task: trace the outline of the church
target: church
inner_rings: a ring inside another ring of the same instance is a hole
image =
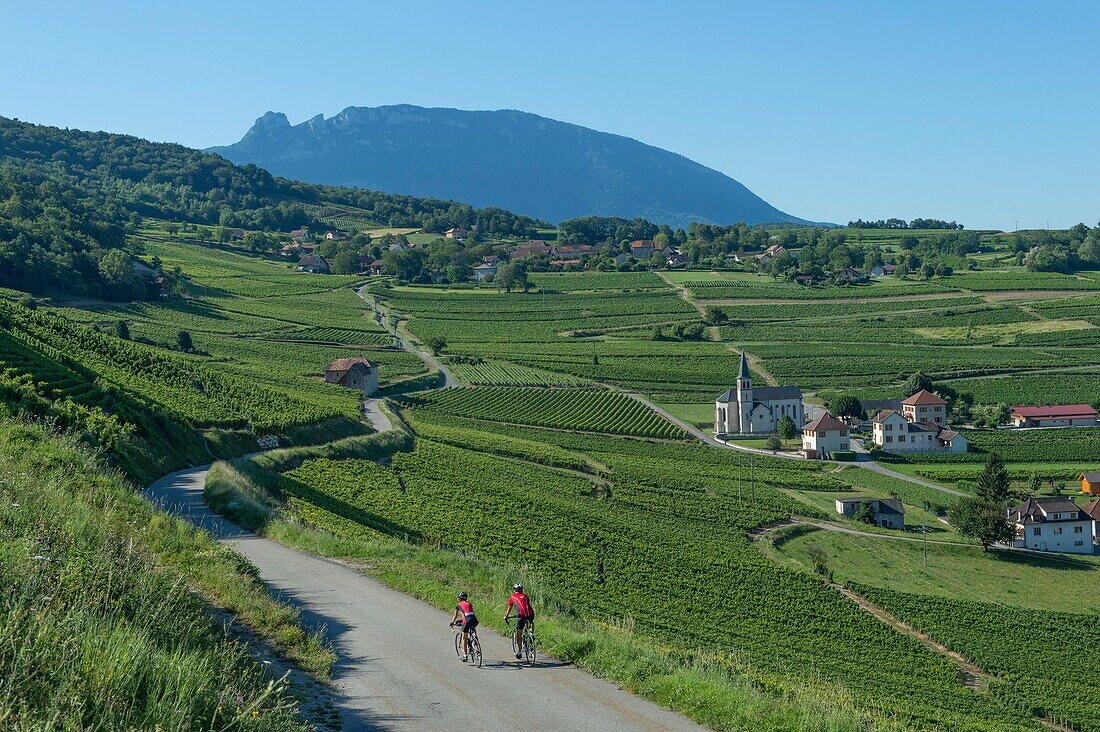
[[[715,434],[765,434],[775,432],[782,417],[789,416],[800,431],[804,423],[804,412],[801,390],[796,386],[764,387],[753,387],[747,359],[742,351],[736,387],[728,390],[715,399],[716,416]]]

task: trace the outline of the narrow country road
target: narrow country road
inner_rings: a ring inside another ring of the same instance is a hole
[[[208,465],[169,474],[148,488],[145,495],[171,513],[183,517],[235,548],[259,569],[261,577],[277,597],[301,609],[304,618],[312,627],[322,628],[340,657],[332,672],[336,704],[341,711],[344,730],[513,730],[518,727],[535,730],[703,730],[684,718],[566,664],[543,658],[533,667],[521,666],[512,659],[510,641],[483,627],[479,631],[485,651],[484,668],[477,669],[458,662],[448,624],[451,615],[394,590],[342,564],[296,551],[247,531],[212,512],[202,499]],[[484,614],[497,611],[504,598],[472,598]]]
[[[419,357],[429,369],[436,369],[442,374],[444,381],[442,388],[447,389],[459,386],[458,382],[450,371],[436,358],[430,352],[419,349],[405,336],[400,333],[397,326],[390,326],[386,317],[386,311],[370,296],[365,292],[366,286],[355,290],[359,297],[374,307],[378,321],[394,338],[398,347]]]

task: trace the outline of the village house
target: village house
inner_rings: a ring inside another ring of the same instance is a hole
[[[764,252],[756,254],[756,258],[760,265],[764,266],[772,259],[783,255],[788,254],[788,250],[781,244],[770,245]]]
[[[1082,493],[1089,495],[1100,495],[1100,472],[1084,472],[1079,475]]]
[[[549,262],[551,266],[563,268],[573,266],[578,266],[582,264],[582,260],[578,258],[564,259],[558,258],[560,259],[554,259]]]
[[[597,247],[587,244],[578,244],[574,245],[559,245],[557,249],[558,257],[563,258],[576,257],[590,255],[597,251]]]
[[[517,260],[533,256],[543,256],[548,255],[552,252],[552,248],[544,242],[538,241],[529,241],[529,242],[516,248],[512,254],[512,259]]]
[[[1035,406],[1012,406],[1010,412],[1010,419],[1013,427],[1068,427],[1072,426],[1091,427],[1097,426],[1097,411],[1089,404],[1071,404],[1069,405]]]
[[[1069,498],[1030,498],[1008,511],[1008,519],[1016,528],[1015,547],[1041,551],[1051,551],[1073,553],[1092,553],[1096,527],[1095,518],[1082,510]]]
[[[225,229],[230,241],[236,240],[240,240],[244,238],[246,232],[240,228],[230,227]]]
[[[359,274],[378,275],[383,274],[383,269],[384,261],[380,259],[375,259],[370,255],[361,255],[358,259]]]
[[[495,266],[499,265],[500,261],[500,257],[496,255],[487,255],[482,258],[482,263]]]
[[[474,268],[474,276],[477,281],[480,282],[493,278],[497,271],[497,267],[495,264],[483,263]]]
[[[796,386],[766,387],[754,388],[746,356],[742,351],[740,358],[739,373],[735,387],[718,396],[715,401],[716,417],[715,434],[765,434],[775,432],[782,417],[790,416],[796,428],[801,428],[804,420],[804,412],[801,390]]]
[[[316,255],[309,255],[302,258],[298,264],[297,271],[315,274],[329,274],[331,271],[329,264],[323,257]]]
[[[829,413],[825,413],[803,426],[802,449],[803,455],[808,459],[828,459],[837,452],[850,450],[849,427]]]
[[[444,237],[458,241],[465,240],[468,236],[468,231],[462,227],[453,227],[444,232]]]
[[[378,370],[376,365],[363,358],[344,358],[333,361],[325,367],[325,379],[326,383],[334,384],[362,391],[366,397],[378,391]]]
[[[1097,543],[1100,542],[1100,499],[1094,499],[1081,508],[1081,511],[1093,521],[1093,534],[1094,552],[1100,551],[1097,547]]]
[[[890,452],[930,452],[965,453],[968,449],[967,440],[961,434],[942,425],[931,421],[915,422],[896,410],[887,409],[879,412],[872,421],[872,437],[874,445],[879,449]]]
[[[650,259],[656,249],[655,243],[651,240],[635,240],[630,243],[630,254],[636,260],[642,261]]]
[[[841,281],[851,282],[860,280],[863,276],[861,272],[857,269],[852,267],[847,267],[837,274],[837,279]]]
[[[884,264],[872,266],[869,272],[871,277],[876,278],[893,275],[895,268],[895,264],[882,263]]]
[[[678,253],[674,253],[667,257],[665,261],[667,267],[672,268],[689,265],[691,260],[688,256]]]
[[[328,240],[338,242],[346,241],[349,237],[343,232],[338,230],[326,231],[325,238]]]
[[[854,518],[864,503],[869,504],[874,518],[874,525],[881,528],[904,530],[904,504],[898,499],[882,499],[866,497],[847,497],[836,499],[835,506],[837,513],[849,518]]]
[[[306,242],[310,240],[310,236],[308,227],[302,227],[302,228],[294,230],[289,233],[289,238],[293,241],[301,243],[302,242]]]
[[[946,401],[929,391],[923,389],[902,400],[902,412],[905,418],[911,422],[916,423],[930,422],[937,425],[943,426],[947,424]]]

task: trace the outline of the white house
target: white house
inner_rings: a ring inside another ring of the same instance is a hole
[[[802,447],[804,456],[809,459],[828,459],[834,452],[850,450],[849,430],[848,426],[826,411],[816,419],[806,424],[803,429]]]
[[[655,243],[651,240],[636,240],[630,243],[630,254],[636,260],[648,260],[656,250]]]
[[[742,352],[740,359],[739,373],[735,387],[718,396],[715,401],[715,434],[763,434],[775,432],[781,419],[788,415],[793,421],[796,429],[803,425],[804,413],[801,390],[795,386],[769,387],[753,387],[746,355]]]
[[[879,449],[890,452],[928,452],[965,453],[968,449],[967,439],[957,432],[946,427],[930,421],[914,422],[896,410],[888,409],[878,413],[872,421],[872,437],[874,445]]]
[[[1077,506],[1072,500],[1065,498],[1030,498],[1007,512],[1009,520],[1016,528],[1015,547],[1043,551],[1093,554],[1096,523],[1093,517]]]

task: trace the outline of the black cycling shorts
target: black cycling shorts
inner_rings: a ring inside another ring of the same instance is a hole
[[[516,622],[516,627],[517,631],[521,631],[529,624],[533,624],[534,620],[532,616],[532,618],[517,617]]]
[[[470,619],[462,624],[462,631],[465,635],[477,627],[479,623],[478,619],[475,617]]]

